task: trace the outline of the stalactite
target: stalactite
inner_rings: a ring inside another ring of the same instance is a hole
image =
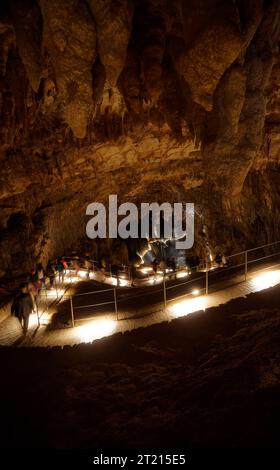
[[[156,199],[165,196],[171,199],[194,200],[205,214],[207,228],[212,217],[222,226],[225,218],[228,226],[228,235],[222,227],[221,242],[226,244],[237,220],[241,244],[248,239],[258,213],[263,224],[276,233],[280,218],[277,182],[279,159],[279,29],[277,25],[279,14],[277,2],[227,2],[199,0],[200,9],[195,0],[170,2],[159,0],[128,1],[70,0],[28,0],[22,10],[18,0],[14,16],[0,18],[1,160],[1,201],[7,205],[3,218],[20,211],[20,200],[29,200],[29,214],[42,211],[45,203],[49,208],[49,218],[60,206],[81,221],[85,204],[93,198],[106,200],[109,191],[120,192],[123,199],[129,194]],[[70,246],[76,235],[67,228],[67,236],[63,234],[63,222],[57,217],[55,224],[38,229],[37,240],[39,246],[46,231],[57,240],[58,246]],[[22,13],[31,6],[36,12],[22,25]],[[217,4],[221,5],[212,25],[208,18]],[[262,192],[265,209],[260,208]],[[272,210],[275,223],[268,218]],[[40,253],[50,248],[36,248]],[[4,272],[8,263],[3,259]],[[34,37],[39,37],[38,43],[34,43]],[[254,185],[249,180],[254,175]]]

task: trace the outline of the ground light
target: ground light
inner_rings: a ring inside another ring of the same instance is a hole
[[[178,272],[176,275],[177,278],[181,278],[188,277],[189,273],[187,270],[186,271]]]
[[[63,296],[65,291],[63,289],[57,288],[52,288],[47,290],[46,289],[47,297],[50,298],[55,298]]]
[[[154,280],[154,276],[151,276],[149,280],[148,281],[149,284],[153,284],[160,283],[162,280],[163,282],[163,276],[161,275],[156,275]]]
[[[176,318],[180,317],[185,316],[196,311],[203,310],[207,309],[207,298],[204,296],[200,296],[202,297],[175,302],[172,303],[169,310],[172,318]]]
[[[89,273],[86,271],[80,270],[78,273],[79,277],[84,278],[84,279],[89,278]]]
[[[110,277],[106,279],[108,283],[113,285],[114,286],[122,286],[127,287],[125,286],[130,286],[131,282],[126,279],[119,278],[119,285],[117,279],[118,278]]]
[[[126,279],[120,279],[119,282],[120,282],[120,286],[124,286],[124,287],[132,285],[131,284],[131,282]]]
[[[198,296],[200,292],[199,289],[195,289],[192,291],[192,295],[194,296]]]
[[[74,332],[81,342],[89,343],[95,340],[112,335],[116,331],[117,325],[115,320],[105,319],[103,320],[95,320],[85,324],[81,326],[76,327]]]
[[[147,274],[152,271],[152,268],[150,267],[146,267],[138,269],[141,271],[139,272],[142,272],[143,274]]]
[[[71,283],[75,284],[81,281],[81,279],[77,276],[66,276],[68,277],[64,277],[64,283]]]
[[[259,291],[274,286],[280,282],[280,270],[278,269],[279,270],[268,271],[264,273],[258,274],[253,277],[252,282],[255,288]]]
[[[107,283],[108,282],[113,285],[116,286],[117,286],[117,279],[112,277],[108,277],[107,279]]]

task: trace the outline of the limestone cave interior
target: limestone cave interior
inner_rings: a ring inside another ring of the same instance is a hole
[[[129,243],[111,239],[91,240],[86,236],[86,205],[95,201],[108,205],[108,195],[117,194],[119,202],[195,203],[195,237],[191,254],[205,258],[205,241],[213,253],[220,251],[229,255],[280,240],[280,0],[6,0],[0,3],[0,286],[1,308],[9,300],[22,280],[41,262],[45,269],[48,261],[74,252],[89,253],[94,257],[105,256],[110,263],[127,264],[131,261]],[[111,445],[122,446],[120,428],[128,423],[128,448],[137,443],[149,445],[144,436],[145,430],[158,429],[154,421],[136,423],[142,434],[132,433],[133,423],[121,414],[109,421],[110,432],[99,424],[100,435],[89,431],[100,447],[109,439]],[[234,429],[234,436],[221,438],[225,428],[224,421],[218,428],[216,439],[200,431],[206,421],[201,416],[199,423],[190,415],[196,431],[184,441],[199,445],[247,445],[246,437],[240,438],[241,421]],[[252,424],[250,445],[276,440],[276,435],[254,434]],[[3,347],[2,354],[7,364],[16,363],[18,350]],[[63,438],[57,433],[57,445],[75,447],[71,437]],[[90,445],[83,422],[84,427],[76,442],[79,446]],[[279,387],[279,351],[278,360],[271,386]],[[66,396],[75,402],[80,392],[66,389]],[[24,357],[32,362],[32,348],[22,348]],[[176,433],[177,420],[170,425],[165,415],[166,429]],[[106,348],[100,344],[102,360],[110,362]],[[52,445],[51,432],[42,431],[46,442]],[[132,333],[137,349],[141,349],[140,337]],[[20,439],[14,429],[12,442],[19,446]],[[279,406],[273,398],[271,408],[279,413]],[[216,335],[222,335],[233,326],[225,326]],[[29,435],[36,435],[36,426],[30,425]],[[88,374],[95,384],[97,379],[92,370]],[[66,365],[55,352],[57,363]],[[153,356],[153,345],[145,354]],[[87,393],[80,400],[91,401]],[[160,439],[150,438],[156,447]],[[43,362],[48,353],[41,351]],[[161,442],[168,443],[167,433]],[[278,305],[278,328],[279,332],[280,314]],[[74,426],[69,413],[66,418]],[[26,436],[22,445],[28,446]],[[80,372],[76,370],[75,383]],[[79,358],[86,356],[84,349]],[[248,318],[247,326],[254,320]],[[9,422],[9,414],[3,420]]]

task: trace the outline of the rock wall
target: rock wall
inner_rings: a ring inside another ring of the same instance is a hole
[[[202,251],[201,227],[206,224],[212,248],[222,247],[229,251],[279,238],[279,168],[280,82],[279,73],[280,3],[276,0],[173,0],[26,0],[11,0],[0,6],[0,208],[0,277],[16,275],[29,270],[33,263],[72,249],[85,234],[85,207],[92,201],[106,202],[109,194],[117,193],[120,200],[172,202],[178,201],[195,202],[197,215],[195,250]]]

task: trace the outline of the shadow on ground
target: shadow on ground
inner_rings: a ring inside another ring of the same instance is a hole
[[[153,447],[191,446],[196,448],[209,447],[275,447],[279,446],[280,390],[280,314],[279,303],[280,287],[275,287],[242,299],[236,299],[223,306],[196,313],[180,319],[100,340],[91,345],[48,349],[38,348],[0,348],[2,383],[0,394],[2,407],[1,418],[2,427],[5,431],[1,443],[2,447],[134,447],[138,446]]]

